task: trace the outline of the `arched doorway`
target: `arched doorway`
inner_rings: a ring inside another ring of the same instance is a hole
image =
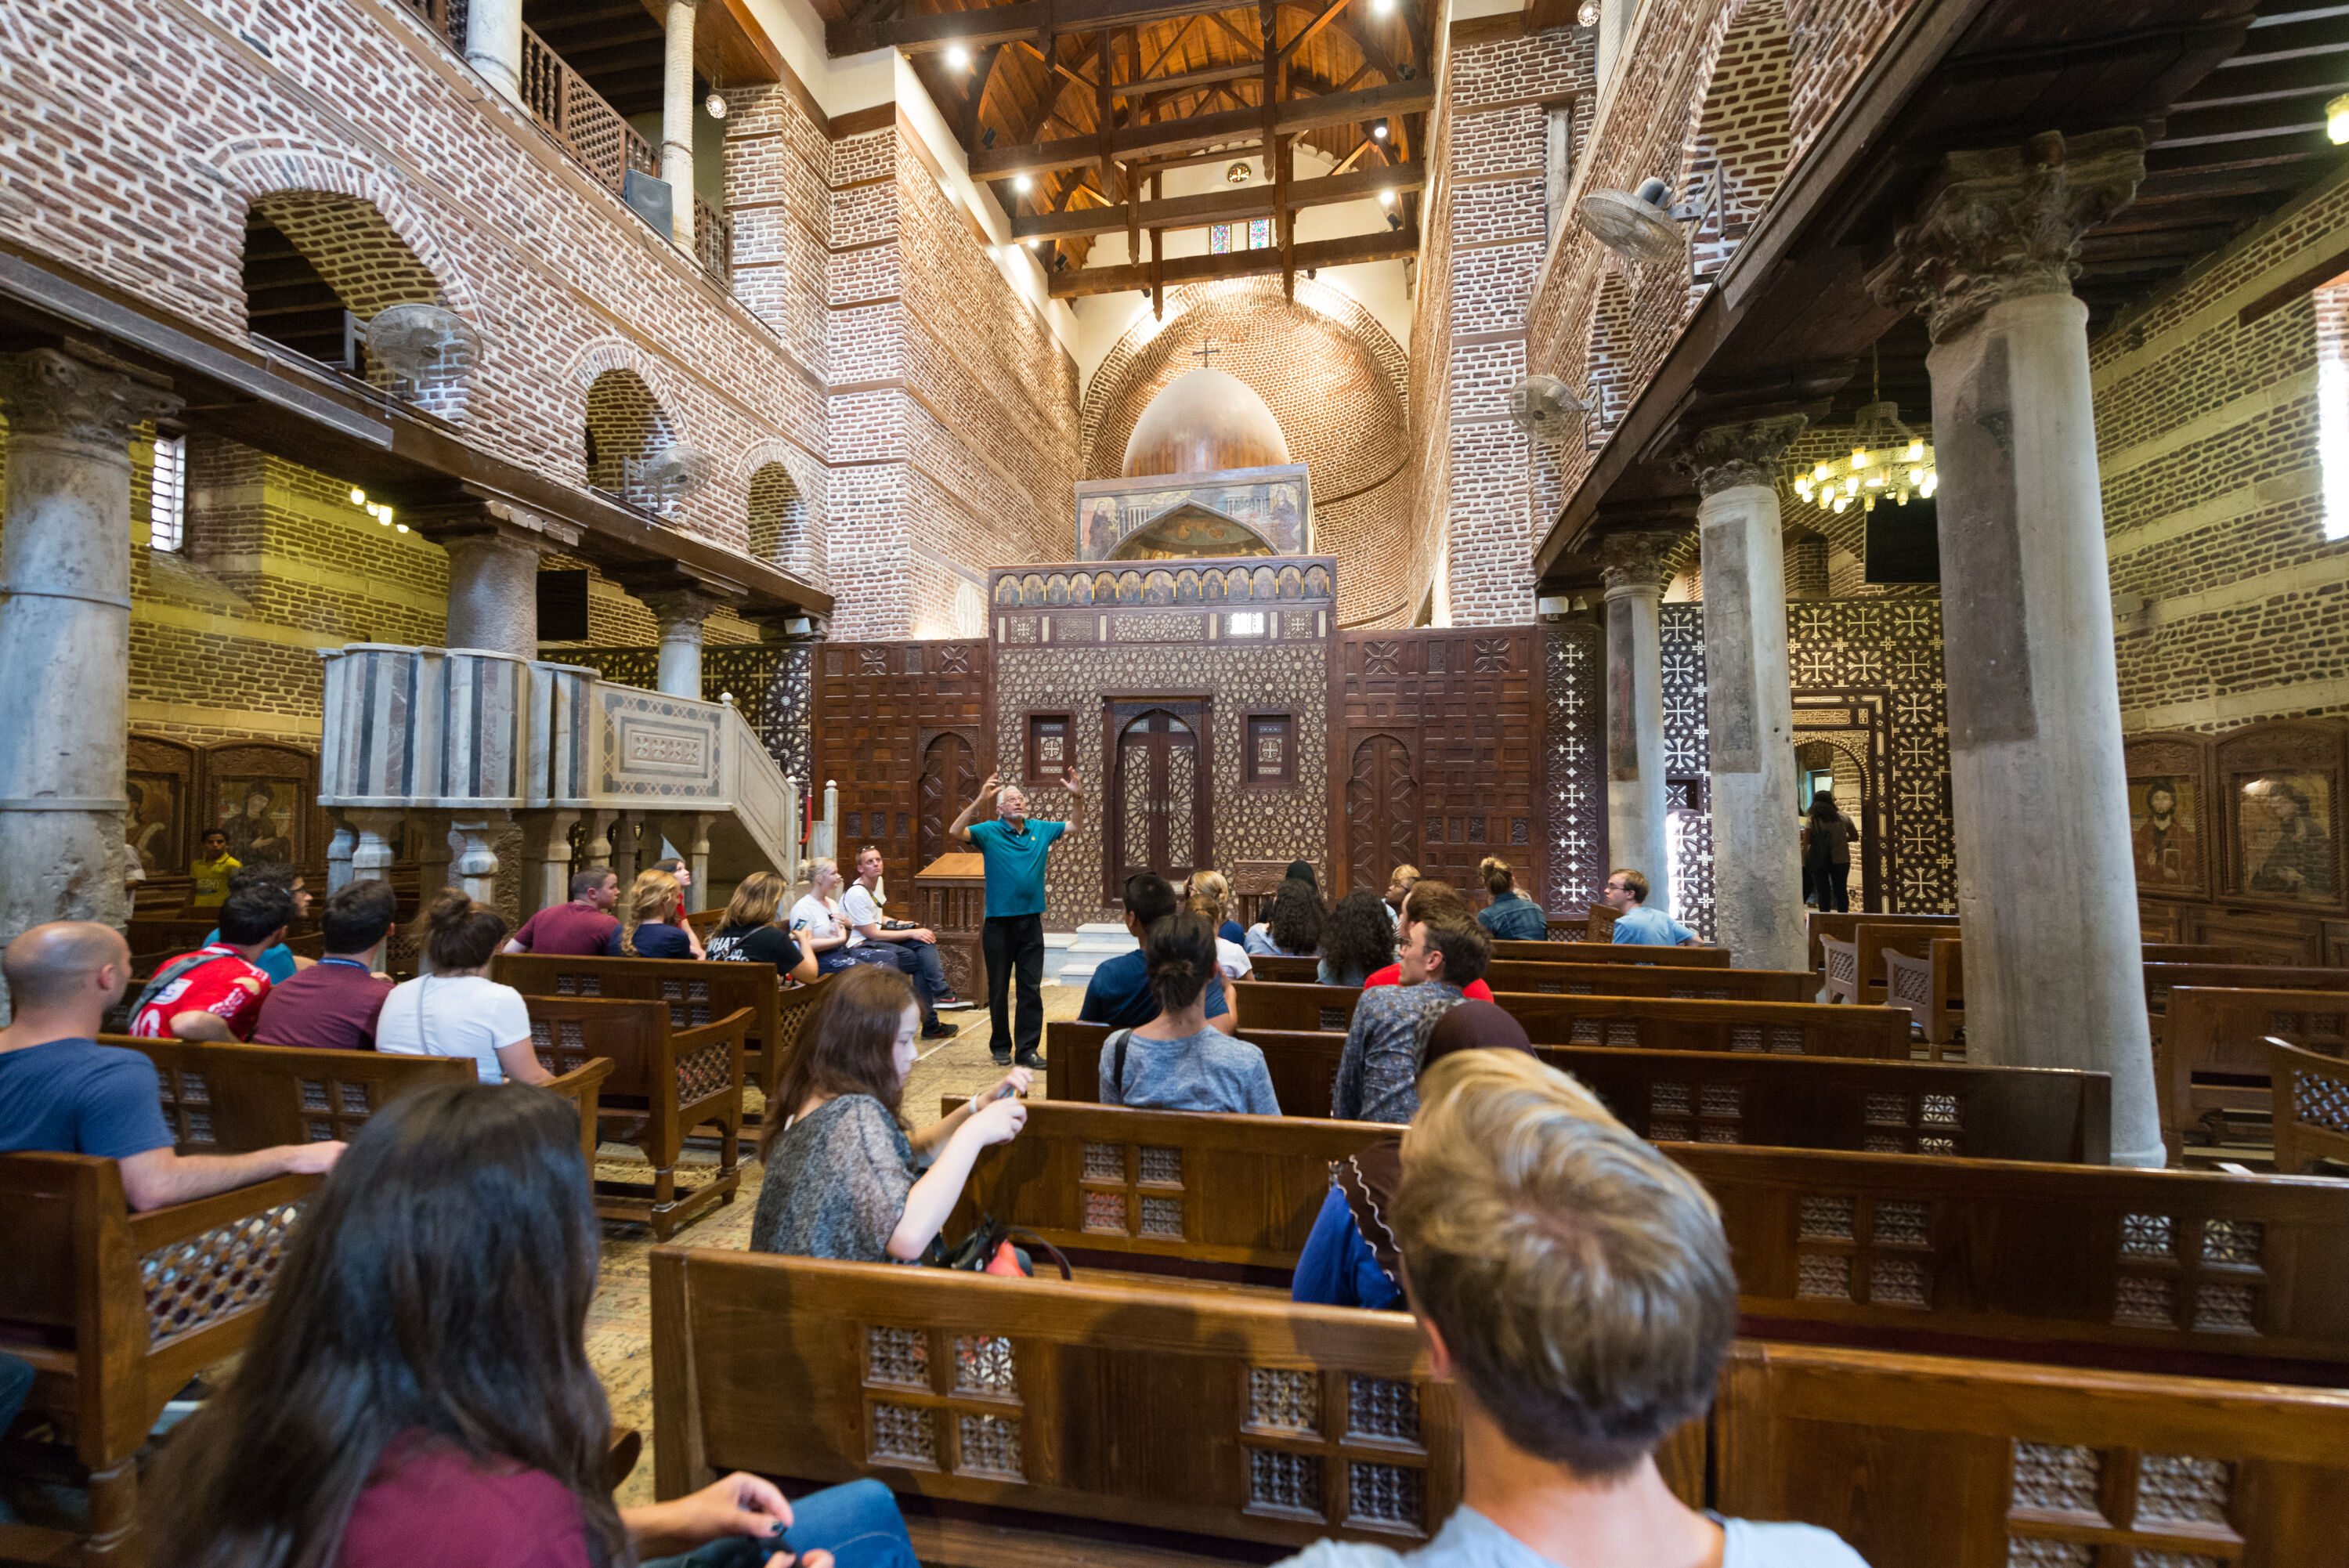
[[[1347,789],[1347,823],[1350,873],[1349,888],[1383,891],[1393,865],[1413,861],[1416,851],[1417,790],[1408,750],[1400,738],[1382,734],[1367,738],[1355,748]]]
[[[1118,903],[1128,876],[1148,871],[1177,882],[1188,878],[1195,867],[1211,863],[1206,806],[1210,797],[1202,738],[1204,703],[1149,706],[1131,714],[1112,710],[1115,729],[1106,863],[1109,901]]]
[[[936,735],[924,749],[917,797],[916,863],[910,871],[916,873],[947,851],[947,830],[963,805],[977,797],[979,783],[974,749],[965,736],[952,732]]]

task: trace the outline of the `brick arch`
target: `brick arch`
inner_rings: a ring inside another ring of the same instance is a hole
[[[828,583],[827,544],[811,497],[785,461],[777,459],[763,463],[751,472],[746,483],[748,550],[753,558],[788,572],[820,588]]]
[[[1783,179],[1791,149],[1792,51],[1781,0],[1745,0],[1723,10],[1684,150],[1678,188],[1680,201],[1692,201],[1713,165],[1720,164],[1723,178],[1720,227],[1708,219],[1694,238],[1692,251],[1698,273],[1713,271],[1733,254],[1744,230],[1758,219]],[[1691,309],[1702,291],[1692,284]]]
[[[191,160],[252,205],[263,205],[272,198],[303,193],[345,197],[367,203],[437,284],[440,303],[485,330],[491,325],[473,286],[388,172],[347,150],[285,135],[267,134],[227,139]]]
[[[600,377],[610,371],[625,371],[633,374],[664,408],[674,410],[678,405],[667,364],[630,339],[613,335],[592,339],[575,351],[561,373],[585,394],[591,391]]]
[[[626,479],[627,460],[640,459],[680,438],[677,422],[643,377],[631,368],[621,366],[605,370],[593,377],[586,393],[584,428],[588,484],[636,503],[647,500]]]

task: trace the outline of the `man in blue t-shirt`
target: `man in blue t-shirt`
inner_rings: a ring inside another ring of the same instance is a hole
[[[1044,950],[1042,915],[1046,906],[1045,872],[1047,851],[1061,836],[1082,826],[1083,799],[1079,771],[1071,766],[1061,775],[1061,785],[1072,798],[1070,820],[1029,820],[1024,790],[1001,786],[999,774],[989,774],[978,796],[962,810],[950,828],[951,837],[978,848],[985,867],[985,913],[981,946],[988,972],[991,1054],[998,1065],[1011,1065],[1015,1059],[1009,993],[1016,971],[1018,984],[1017,1065],[1041,1070],[1046,1063],[1038,1050],[1043,1026],[1040,984]],[[997,820],[975,822],[970,820],[991,798],[997,800]]]
[[[95,1155],[117,1160],[126,1197],[134,1212],[185,1202],[290,1173],[324,1173],[332,1168],[345,1146],[338,1140],[283,1146],[236,1155],[180,1156],[160,1112],[154,1063],[140,1051],[96,1044],[105,1012],[120,999],[130,975],[131,957],[122,936],[104,924],[60,921],[33,927],[6,946],[0,965],[15,1011],[11,1024],[0,1032],[0,1152],[46,1151]]]
[[[1619,869],[1611,872],[1602,892],[1602,903],[1619,912],[1612,930],[1615,944],[1694,946],[1702,944],[1697,934],[1665,913],[1643,906],[1651,888],[1643,874],[1635,870]]]
[[[1139,948],[1100,964],[1091,979],[1077,1020],[1121,1028],[1140,1027],[1159,1016],[1160,1008],[1149,982],[1146,954]],[[1181,903],[1171,884],[1154,873],[1143,872],[1128,877],[1123,889],[1124,923],[1138,942],[1146,942],[1150,926],[1176,912]],[[1209,976],[1205,994],[1205,1012],[1210,1026],[1228,1035],[1234,1032],[1236,1019],[1229,1007],[1221,974]]]

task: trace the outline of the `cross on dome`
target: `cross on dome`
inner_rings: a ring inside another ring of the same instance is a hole
[[[1211,367],[1211,357],[1221,351],[1214,346],[1211,339],[1204,339],[1199,346],[1190,352],[1201,359],[1202,369]]]

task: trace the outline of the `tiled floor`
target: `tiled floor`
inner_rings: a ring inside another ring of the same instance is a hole
[[[654,1501],[648,1260],[654,1243],[647,1226],[606,1222],[599,1290],[589,1314],[586,1336],[588,1355],[609,1396],[615,1427],[634,1427],[646,1436],[644,1458],[616,1495],[623,1506]],[[988,1020],[983,1007],[944,1015],[963,1031],[916,1063],[904,1098],[904,1109],[916,1127],[936,1119],[943,1095],[975,1093],[999,1081],[1003,1070],[993,1064],[987,1047]],[[715,1248],[747,1248],[762,1170],[754,1162],[745,1161],[738,1196],[675,1237],[675,1244]],[[1083,994],[1079,987],[1051,986],[1042,992],[1049,1019],[1073,1018]],[[1043,1098],[1040,1077],[1032,1098]],[[606,1147],[606,1157],[621,1151]]]

